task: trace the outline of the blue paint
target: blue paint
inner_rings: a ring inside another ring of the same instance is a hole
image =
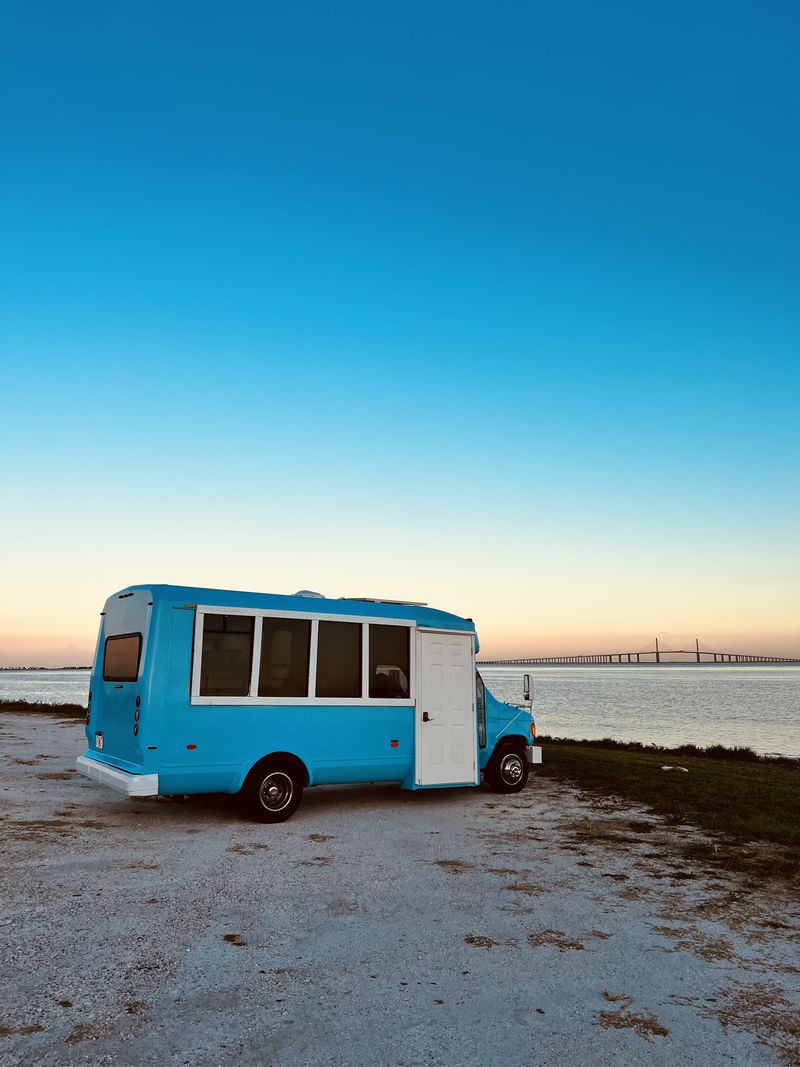
[[[161,795],[214,792],[237,793],[252,767],[265,756],[278,753],[291,755],[303,762],[310,785],[393,781],[414,789],[415,729],[416,710],[411,701],[388,700],[384,703],[323,704],[312,702],[297,704],[191,704],[190,695],[196,605],[225,609],[285,611],[375,619],[410,620],[415,627],[475,634],[473,621],[428,607],[169,586],[132,586],[109,598],[101,623],[97,656],[92,672],[90,717],[86,729],[88,748],[85,755],[134,774],[158,774]],[[139,627],[145,632],[138,679],[133,683],[103,680],[104,638]],[[483,770],[499,738],[518,736],[530,744],[530,715],[497,700],[486,691],[486,746],[477,748],[478,765]],[[97,749],[97,734],[103,735],[103,749]],[[140,700],[138,724],[135,718],[137,696]]]

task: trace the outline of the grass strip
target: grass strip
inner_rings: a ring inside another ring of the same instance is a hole
[[[629,799],[646,806],[674,823],[689,823],[736,842],[768,842],[780,847],[753,866],[774,866],[781,873],[795,875],[800,871],[800,761],[708,755],[678,755],[676,750],[650,750],[646,746],[626,747],[560,740],[551,744],[545,743],[541,774],[566,779],[585,789]],[[719,860],[731,859],[731,850],[714,846]],[[685,767],[687,772],[661,769],[666,765]]]
[[[37,701],[31,701],[11,699],[0,699],[0,712],[5,711],[20,713],[45,714],[63,718],[85,719],[87,707],[72,703],[56,703]]]
[[[692,744],[685,744],[669,747],[632,741],[620,741],[612,738],[594,739],[586,739],[564,738],[541,735],[538,743],[552,745],[568,745],[661,755],[665,757],[684,757],[691,756],[721,760],[731,760],[755,763],[766,762],[772,765],[781,765],[800,769],[800,757],[786,756],[777,754],[763,755],[746,746],[734,746],[730,747],[719,744],[703,747]]]

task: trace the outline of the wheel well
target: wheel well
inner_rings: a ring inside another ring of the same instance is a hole
[[[507,735],[498,739],[492,754],[493,756],[499,752],[511,749],[518,750],[522,750],[526,749],[529,743],[525,737],[518,735]]]
[[[282,752],[274,752],[257,761],[251,768],[245,777],[245,783],[255,773],[259,772],[265,767],[279,763],[292,766],[298,773],[304,787],[308,786],[310,779],[308,769],[301,759],[292,753]]]

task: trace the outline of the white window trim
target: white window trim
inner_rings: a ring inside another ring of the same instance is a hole
[[[263,616],[259,616],[255,618],[254,625],[250,686],[249,691],[249,697],[258,697],[258,691],[260,668],[260,659],[263,622]]]
[[[361,693],[362,699],[369,700],[369,629],[370,623],[363,623],[362,628],[361,651]],[[409,680],[409,691],[411,694],[410,684]]]
[[[192,663],[190,701],[191,706],[264,706],[269,707],[294,706],[343,707],[352,706],[399,707],[414,706],[416,702],[416,642],[414,634],[418,628],[415,620],[361,615],[348,615],[285,610],[239,608],[197,604],[195,614],[193,658]],[[254,617],[253,653],[249,695],[244,697],[228,696],[200,696],[203,619],[206,614],[238,615]],[[308,689],[309,697],[258,697],[261,637],[264,618],[284,618],[307,619],[311,621]],[[316,665],[318,645],[318,625],[320,621],[338,621],[362,624],[362,656],[361,697],[316,697]],[[369,625],[405,626],[409,628],[409,675],[410,697],[405,699],[369,698]],[[442,631],[456,633],[465,631]]]
[[[306,702],[314,697],[316,690],[316,669],[318,645],[318,620],[311,619],[311,630],[309,654],[309,677],[306,698],[288,698],[291,699]],[[273,700],[277,698],[261,698],[268,700]]]

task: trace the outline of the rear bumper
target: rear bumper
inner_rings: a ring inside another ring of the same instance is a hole
[[[542,750],[541,746],[534,746],[532,745],[527,747],[526,751],[528,764],[531,765],[542,764]]]
[[[158,774],[133,774],[119,769],[111,765],[85,756],[77,757],[76,766],[79,772],[92,779],[110,787],[129,797],[157,796],[159,791]]]

